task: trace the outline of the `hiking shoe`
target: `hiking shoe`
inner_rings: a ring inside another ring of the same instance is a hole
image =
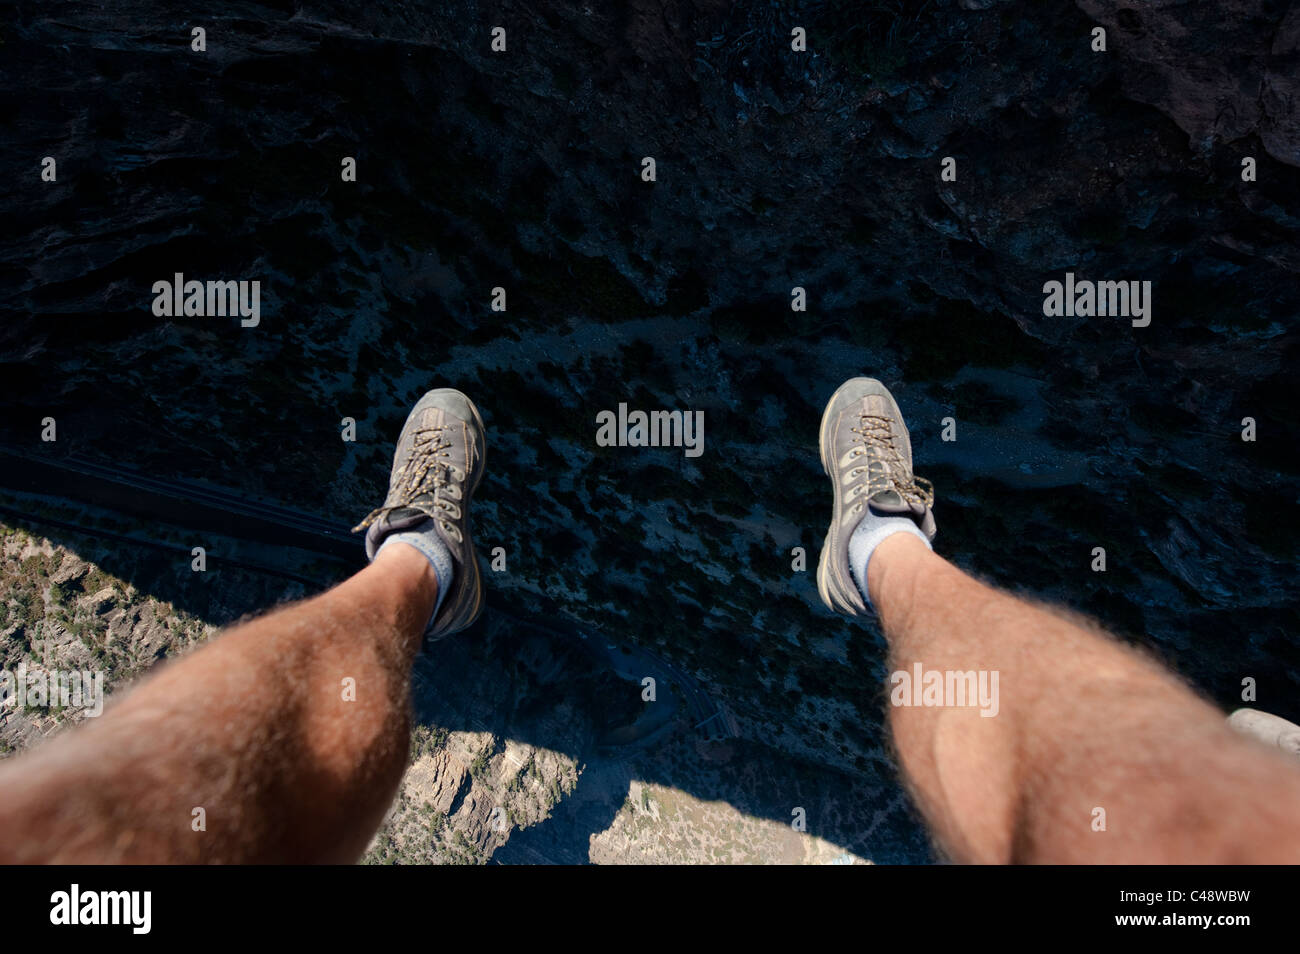
[[[370,513],[352,532],[366,530],[365,544],[368,557],[372,559],[386,535],[397,530],[421,529],[427,520],[452,555],[454,579],[426,633],[426,640],[437,640],[469,627],[480,614],[483,602],[481,577],[470,532],[469,505],[484,471],[485,431],[481,416],[471,400],[457,389],[445,388],[428,391],[410,412],[397,442],[387,498],[382,506]]]
[[[848,555],[849,540],[868,509],[878,516],[909,516],[928,539],[933,539],[936,529],[931,507],[934,499],[932,484],[913,474],[910,437],[897,404],[886,387],[874,378],[860,377],[845,382],[834,392],[823,414],[819,438],[822,467],[834,483],[833,517],[821,552],[817,579],[820,596],[831,610],[849,615],[864,614],[868,609],[850,570]]]

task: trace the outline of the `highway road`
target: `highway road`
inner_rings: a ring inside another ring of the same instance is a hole
[[[320,516],[195,481],[159,478],[141,472],[80,458],[47,456],[0,446],[0,486],[31,493],[49,495],[197,530],[210,530],[241,539],[296,547],[359,565],[365,560],[361,535],[352,535],[349,526]]]

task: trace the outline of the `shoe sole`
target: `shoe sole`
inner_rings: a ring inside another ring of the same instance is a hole
[[[817,580],[819,595],[825,605],[833,612],[850,612],[849,607],[841,608],[840,601],[833,599],[830,590],[830,573],[828,565],[828,555],[832,546],[831,537],[837,518],[841,511],[841,493],[839,481],[835,480],[828,463],[828,433],[831,420],[831,408],[839,398],[846,382],[832,394],[824,408],[819,433],[819,454],[824,474],[831,478],[833,489],[833,506],[830,525],[824,538],[819,557]]]
[[[468,615],[448,622],[446,630],[435,636],[427,637],[430,642],[437,641],[468,628],[476,621],[482,610],[484,600],[483,595],[482,575],[477,560],[477,555],[473,540],[469,510],[474,495],[486,470],[486,429],[480,413],[472,400],[462,392],[451,388],[442,388],[431,393],[455,393],[465,400],[482,439],[480,443],[480,460],[477,474],[468,492],[465,504],[465,531],[466,556],[465,567],[472,568],[474,595],[472,608]]]

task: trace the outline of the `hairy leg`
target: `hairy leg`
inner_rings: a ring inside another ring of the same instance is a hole
[[[195,652],[160,669],[99,717],[34,751],[0,764],[0,862],[353,862],[359,857],[394,795],[407,759],[410,727],[409,672],[437,596],[437,581],[429,562],[413,548],[395,545],[382,552],[370,566],[326,593],[233,628]],[[196,809],[202,809],[206,830],[196,831]]]
[[[897,533],[880,544],[868,566],[868,588],[891,648],[893,670],[984,670],[999,673],[998,714],[983,718],[978,707],[891,706],[891,726],[905,772],[930,827],[955,860],[969,862],[1146,863],[1300,862],[1300,770],[1287,758],[1231,731],[1222,715],[1162,667],[1101,632],[988,587],[949,564],[913,536]],[[1104,809],[1105,830],[1093,830],[1097,808]]]

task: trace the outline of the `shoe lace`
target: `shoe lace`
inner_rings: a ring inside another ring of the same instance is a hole
[[[893,489],[906,501],[928,507],[935,501],[932,482],[912,473],[898,448],[890,417],[863,413],[860,417],[860,426],[849,428],[856,436],[854,443],[860,445],[852,456],[868,455],[872,458],[869,463],[852,468],[850,474],[862,473],[867,484],[867,498],[885,489]]]
[[[418,496],[428,495],[440,514],[430,514],[450,537],[459,543],[463,538],[454,521],[459,519],[462,513],[460,503],[464,496],[462,489],[466,473],[450,461],[448,450],[453,444],[444,434],[452,426],[444,424],[420,428],[414,433],[412,450],[394,476],[390,495],[403,502],[397,506],[406,506]],[[382,507],[373,512],[359,525],[358,530],[366,528],[385,512],[397,507]]]

